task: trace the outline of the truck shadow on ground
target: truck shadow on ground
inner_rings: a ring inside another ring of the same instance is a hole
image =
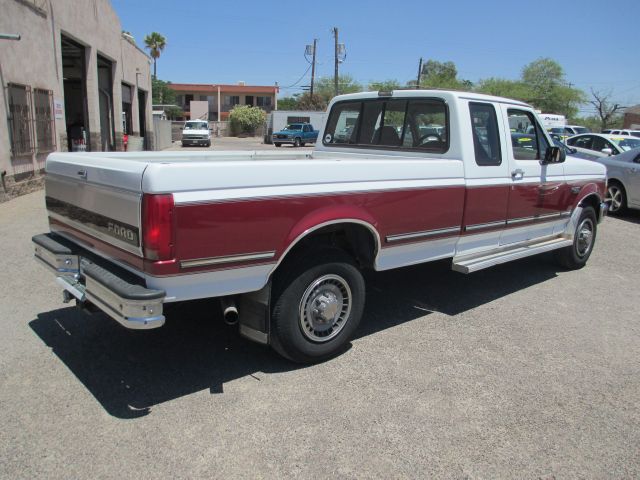
[[[32,329],[94,396],[110,415],[123,419],[133,419],[149,414],[152,406],[206,389],[213,393],[222,393],[225,382],[249,376],[259,382],[262,375],[302,368],[279,357],[269,349],[240,338],[235,327],[225,326],[216,301],[201,301],[179,306],[169,313],[167,324],[160,329],[147,331],[129,331],[102,314],[88,315],[72,307],[64,308],[40,314],[29,324]],[[546,256],[538,256],[464,276],[450,270],[450,263],[446,261],[386,272],[367,274],[368,290],[367,303],[361,326],[355,337],[361,338],[435,312],[452,316],[555,277],[558,267]]]
[[[636,224],[640,224],[640,210],[634,209],[628,209],[622,213],[620,213],[609,215],[613,218],[625,221]]]

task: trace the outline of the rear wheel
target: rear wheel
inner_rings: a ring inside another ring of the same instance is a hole
[[[281,143],[274,143],[275,147],[281,147]]]
[[[580,215],[574,235],[573,244],[567,247],[557,250],[557,261],[564,267],[571,270],[580,269],[585,265],[591,254],[595,243],[597,231],[597,219],[595,211],[592,207],[585,207]]]
[[[364,307],[365,295],[364,279],[348,255],[339,250],[327,250],[313,253],[297,263],[291,262],[274,280],[273,308],[271,318],[271,338],[273,348],[281,355],[293,361],[301,363],[311,363],[321,361],[331,357],[340,352],[352,336],[360,321]]]
[[[624,188],[621,184],[616,181],[610,181],[607,187],[607,195],[605,200],[608,205],[608,212],[614,214],[622,213],[626,207],[626,194]]]

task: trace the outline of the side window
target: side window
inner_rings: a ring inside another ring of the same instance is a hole
[[[569,139],[567,143],[572,146],[579,147],[577,148],[591,149],[591,148],[593,141],[592,139],[593,137],[589,135],[585,135],[580,137]]]
[[[590,148],[595,151],[600,151],[603,149],[608,147],[606,140],[601,137],[593,137],[593,140],[592,145]]]
[[[501,153],[499,132],[496,113],[493,105],[481,103],[470,103],[469,106],[473,139],[475,156],[476,163],[480,166],[496,166],[501,164]]]
[[[325,130],[323,142],[328,145],[337,144],[355,144],[358,132],[358,122],[361,112],[362,102],[346,102],[335,105],[332,109],[330,117],[327,123]]]
[[[509,109],[508,114],[509,126],[511,134],[511,141],[513,150],[514,158],[520,160],[540,160],[544,157],[548,143],[540,127],[531,112],[513,109]]]

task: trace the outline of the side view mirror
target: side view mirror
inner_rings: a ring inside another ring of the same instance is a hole
[[[544,160],[540,163],[544,164],[563,163],[566,159],[566,154],[562,148],[555,146],[549,146],[546,151]]]
[[[607,147],[602,149],[601,152],[606,154],[610,156],[614,153],[613,152],[612,149]]]

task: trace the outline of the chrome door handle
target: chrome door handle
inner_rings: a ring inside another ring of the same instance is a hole
[[[520,169],[517,169],[513,171],[512,170],[511,175],[513,180],[519,180],[523,179],[524,175],[524,171]]]

